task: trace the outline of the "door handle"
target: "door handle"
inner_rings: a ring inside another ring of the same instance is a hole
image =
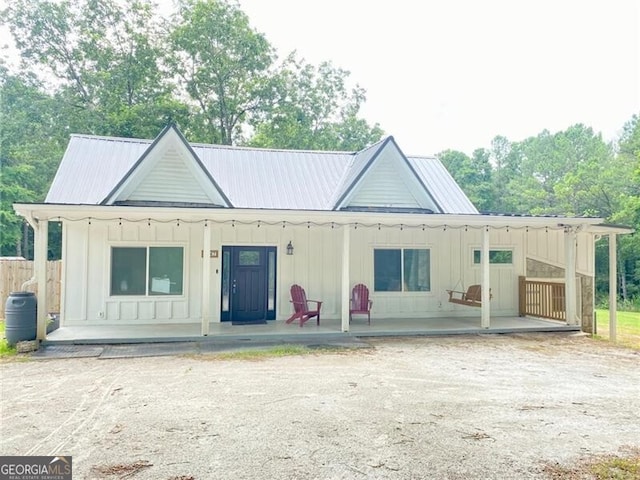
[[[233,279],[232,284],[232,294],[235,294],[236,292],[236,279]]]

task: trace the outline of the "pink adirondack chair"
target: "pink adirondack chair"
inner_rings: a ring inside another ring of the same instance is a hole
[[[286,323],[290,323],[297,319],[300,321],[300,327],[302,327],[305,322],[311,318],[317,317],[317,325],[320,325],[320,313],[322,301],[313,300],[307,299],[305,291],[301,286],[295,284],[292,285],[290,290],[291,296],[291,302],[294,308],[294,312],[290,318],[286,320]],[[315,309],[310,308],[309,303],[315,303]]]
[[[350,314],[349,321],[351,322],[353,314],[366,314],[368,318],[368,324],[370,325],[371,320],[370,313],[373,301],[369,299],[369,289],[363,284],[358,284],[353,287],[352,291],[350,309]]]

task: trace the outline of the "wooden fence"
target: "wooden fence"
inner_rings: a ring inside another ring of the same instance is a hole
[[[519,316],[525,316],[526,315],[557,320],[566,321],[565,283],[545,281],[528,280],[523,275],[519,279]]]
[[[26,260],[6,260],[2,259],[0,262],[0,299],[3,303],[0,307],[0,318],[4,318],[4,312],[7,299],[13,291],[21,291],[23,283],[34,277],[34,262]],[[47,284],[48,306],[49,312],[60,312],[61,280],[62,261],[47,261]],[[37,296],[37,287],[35,283],[28,286],[23,290],[35,292]]]

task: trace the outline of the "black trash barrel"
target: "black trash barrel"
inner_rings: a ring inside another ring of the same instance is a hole
[[[34,292],[12,292],[6,301],[5,310],[5,335],[8,344],[13,346],[20,341],[28,341],[36,339],[37,320],[37,302]]]

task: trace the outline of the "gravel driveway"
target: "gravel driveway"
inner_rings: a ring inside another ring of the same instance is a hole
[[[74,478],[181,480],[198,479],[507,479],[546,478],[544,464],[569,465],[591,455],[620,452],[625,446],[640,447],[640,354],[573,334],[523,334],[382,339],[368,340],[372,348],[258,360],[223,360],[205,355],[102,360],[89,358],[0,363],[1,384],[0,455],[73,455]]]

